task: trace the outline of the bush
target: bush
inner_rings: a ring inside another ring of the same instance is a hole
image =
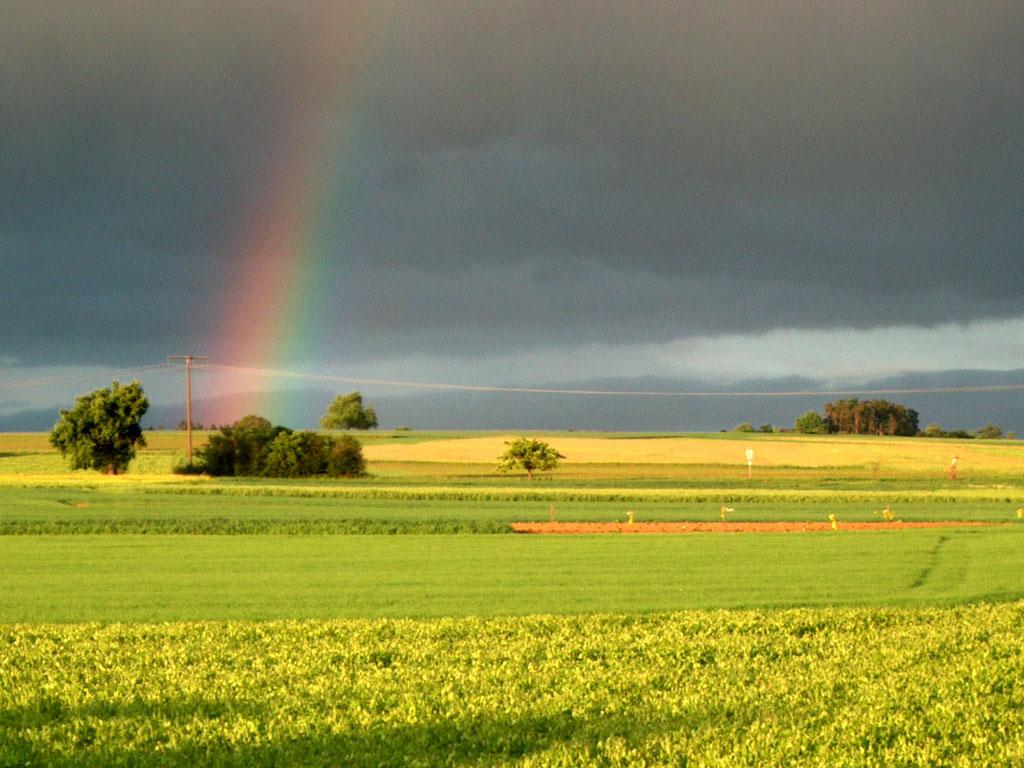
[[[262,474],[268,445],[280,434],[291,432],[286,427],[274,427],[267,419],[254,415],[247,415],[230,427],[223,427],[218,434],[211,435],[206,444],[197,452],[198,462],[204,472],[216,476],[253,476]]]
[[[309,477],[323,475],[335,477],[365,474],[365,463],[359,441],[347,435],[337,439],[309,431],[294,432],[284,426],[272,426],[270,422],[258,416],[246,416],[230,427],[222,428],[218,434],[211,435],[206,445],[197,452],[198,461],[191,472],[202,472],[217,476]],[[175,468],[176,473],[186,473],[187,468]]]
[[[794,427],[796,432],[807,434],[824,434],[829,432],[829,424],[821,415],[813,411],[807,411],[795,420]]]
[[[326,471],[327,457],[326,439],[313,432],[282,432],[268,445],[261,474],[270,477],[307,477],[322,474]]]
[[[938,424],[932,423],[919,432],[917,436],[927,438],[943,438],[966,439],[972,439],[975,435],[962,430],[945,431]]]
[[[357,476],[365,474],[365,460],[361,451],[361,445],[355,438],[346,435],[333,440],[327,455],[327,465],[326,470],[327,474],[333,477],[344,477]]]
[[[751,423],[740,423],[733,428],[733,432],[746,433],[753,433],[755,430]]]
[[[1003,439],[1003,430],[990,422],[983,427],[977,430],[976,437],[980,439]]]

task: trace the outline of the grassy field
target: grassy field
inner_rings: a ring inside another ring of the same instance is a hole
[[[671,435],[536,433],[567,456],[552,477],[569,481],[620,478],[659,478],[668,481],[709,478],[731,481],[746,480],[745,449],[754,448],[755,479],[780,481],[829,477],[849,480],[920,479],[944,480],[952,457],[957,456],[962,481],[1009,479],[1019,481],[1024,458],[1024,441],[903,438],[879,438],[864,436],[727,433]],[[493,476],[497,458],[512,434],[464,433],[374,432],[359,434],[371,470],[376,476],[479,477]],[[66,467],[41,433],[0,433],[0,475],[16,473],[65,473]],[[147,445],[131,469],[140,474],[167,473],[184,455],[185,439],[183,431],[146,432]],[[202,445],[210,433],[196,433],[196,446]]]
[[[1018,640],[1024,628],[1024,520],[1024,444],[1013,441],[952,441],[776,435],[636,435],[556,433],[541,435],[568,457],[560,469],[534,481],[493,471],[507,434],[380,432],[363,436],[371,476],[354,480],[214,479],[170,474],[183,455],[184,434],[155,431],[126,476],[69,471],[41,434],[0,436],[0,765],[728,765],[1015,765],[1024,759],[1024,661]],[[508,533],[511,521],[640,521],[716,521],[724,504],[730,521],[823,521],[834,514],[840,529],[823,533],[527,536]],[[990,528],[859,532],[843,530],[844,522],[878,521],[885,506],[900,520],[998,522]],[[754,477],[748,478],[743,451],[755,449]],[[951,456],[959,456],[960,480],[946,476]]]
[[[0,622],[157,621],[236,619],[326,619],[338,617],[425,617],[667,611],[694,608],[820,606],[929,606],[1024,598],[1024,573],[1018,568],[1024,529],[976,530],[937,529],[886,533],[796,534],[710,534],[638,536],[526,536],[234,535],[229,537],[184,535],[101,535],[0,537]]]

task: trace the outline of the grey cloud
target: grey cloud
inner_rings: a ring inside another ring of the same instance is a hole
[[[345,201],[321,213],[322,230],[345,229],[324,252],[337,301],[325,309],[338,352],[355,357],[422,347],[468,352],[602,341],[618,343],[771,327],[931,323],[1020,314],[1024,288],[1024,22],[1017,2],[909,4],[529,2],[486,4],[454,1],[430,4],[165,2],[25,4],[8,12],[0,32],[0,298],[0,355],[122,362],[201,342],[217,310],[219,291],[245,269],[241,235],[269,197],[304,193],[282,181],[277,164],[338,128],[338,109],[350,107],[362,133],[342,167]]]

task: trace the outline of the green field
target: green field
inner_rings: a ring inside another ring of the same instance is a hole
[[[326,619],[338,617],[424,617],[667,611],[694,608],[815,606],[936,605],[1024,598],[1024,573],[1019,567],[1024,530],[941,530],[840,534],[705,534],[649,536],[521,536],[239,535],[229,536],[143,535],[24,536],[0,538],[0,621],[163,621],[235,619]]]
[[[778,436],[549,434],[544,439],[574,448],[556,473],[534,480],[497,474],[489,452],[506,437],[497,433],[383,433],[367,436],[370,477],[351,480],[212,479],[168,474],[181,457],[181,433],[154,433],[127,476],[69,472],[41,434],[0,436],[0,765],[291,765],[1012,765],[1024,763],[1024,568],[1024,519],[1024,447],[1015,442]],[[639,521],[717,521],[726,503],[730,521],[823,521],[835,514],[840,529],[823,533],[526,536],[509,533],[512,521]],[[885,506],[900,520],[994,522],[990,527],[857,532],[842,524],[878,520]],[[763,460],[752,479],[734,457],[749,441]],[[960,481],[946,478],[943,457],[954,450],[962,457]]]
[[[565,766],[739,765],[1010,766],[1024,762],[1024,693],[1021,682],[1024,605],[1011,604],[938,610],[875,609],[693,612],[640,617],[629,615],[264,623],[18,625],[0,628],[0,764],[58,766],[117,765],[325,766],[450,765]]]

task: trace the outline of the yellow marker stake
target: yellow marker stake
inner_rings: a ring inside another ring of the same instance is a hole
[[[835,514],[829,514],[828,518],[831,524],[832,530],[837,530],[837,523]]]
[[[627,524],[629,525],[633,525],[634,523],[634,512],[631,510],[627,512],[627,517],[628,519]]]

